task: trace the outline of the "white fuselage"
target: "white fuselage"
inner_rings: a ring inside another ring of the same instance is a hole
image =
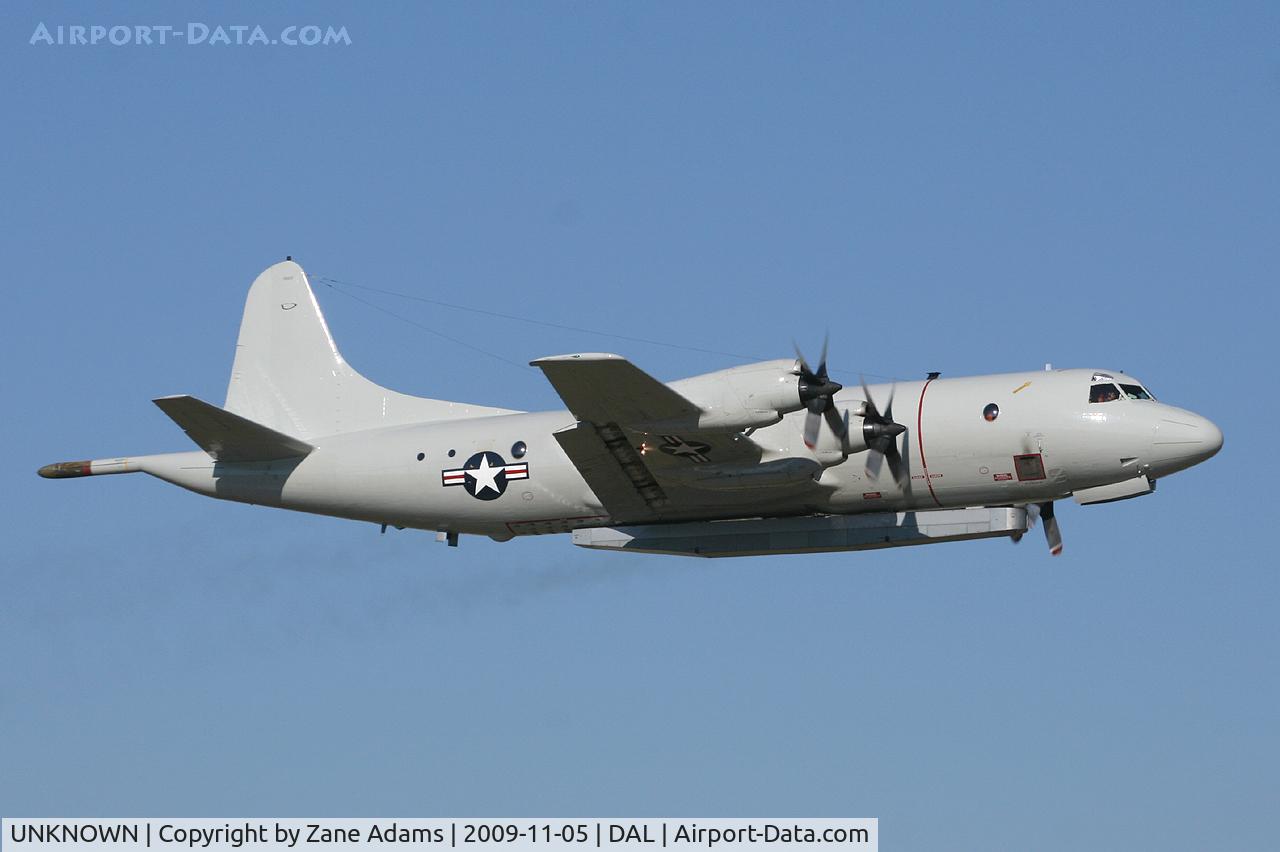
[[[883,407],[892,393],[894,418],[908,429],[897,440],[907,473],[899,486],[886,466],[869,473],[865,450],[823,468],[818,477],[808,477],[781,488],[717,487],[700,491],[696,509],[682,508],[661,513],[662,522],[1016,505],[1055,500],[1080,491],[1143,477],[1155,480],[1209,458],[1222,445],[1221,431],[1202,416],[1152,400],[1122,398],[1090,403],[1091,370],[1060,370],[906,382],[871,387],[871,396]],[[413,528],[488,535],[499,539],[630,521],[610,515],[552,435],[576,421],[564,410],[489,416],[386,427],[314,439],[315,450],[301,460],[261,463],[215,463],[202,451],[138,458],[141,469],[165,480],[214,497]],[[483,451],[498,455],[507,465],[526,464],[527,476],[514,475],[479,498],[466,488],[447,485],[446,473]],[[803,410],[749,434],[770,458],[815,457],[802,441]],[[834,397],[838,407],[854,409],[864,396],[861,389],[847,389]],[[983,414],[992,402],[1000,409],[993,420]],[[1116,382],[1140,383],[1113,371]],[[646,436],[635,434],[632,443],[641,448]],[[523,454],[512,453],[517,443],[525,445]]]

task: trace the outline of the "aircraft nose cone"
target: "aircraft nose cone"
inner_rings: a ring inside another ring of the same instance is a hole
[[[1204,433],[1204,437],[1202,442],[1206,453],[1202,460],[1208,459],[1214,455],[1222,448],[1224,439],[1223,434],[1219,427],[1211,421],[1206,418],[1201,418],[1202,422],[1201,427]]]
[[[1221,449],[1224,440],[1222,431],[1212,421],[1191,412],[1175,409],[1159,419],[1155,431],[1152,447],[1154,460],[1159,466],[1168,468],[1170,472],[1187,468],[1211,458]]]

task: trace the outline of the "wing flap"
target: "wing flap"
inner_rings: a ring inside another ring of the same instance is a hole
[[[617,426],[600,429],[588,422],[580,422],[552,434],[605,508],[613,518],[653,519],[667,503],[667,496]]]
[[[248,462],[269,461],[307,455],[314,447],[310,444],[289,436],[189,395],[176,395],[154,399],[154,403],[182,428],[191,439],[217,461],[232,462]]]

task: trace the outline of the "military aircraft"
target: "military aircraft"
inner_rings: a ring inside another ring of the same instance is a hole
[[[568,410],[527,412],[409,396],[378,386],[351,368],[338,352],[302,267],[290,259],[267,268],[254,282],[247,298],[226,399],[222,407],[182,394],[153,400],[201,449],[197,451],[57,463],[38,470],[46,479],[142,472],[206,496],[408,528],[430,530],[450,546],[469,533],[504,541],[523,535],[570,533],[575,544],[596,549],[715,557],[867,549],[1003,536],[1018,540],[1039,517],[1054,555],[1063,548],[1053,502],[1071,496],[1080,504],[1099,504],[1153,493],[1158,479],[1206,460],[1222,447],[1223,433],[1205,417],[1157,401],[1140,380],[1114,370],[1072,369],[908,381],[846,389],[828,375],[825,344],[816,368],[799,354],[663,384],[619,355],[592,352],[534,359]]]

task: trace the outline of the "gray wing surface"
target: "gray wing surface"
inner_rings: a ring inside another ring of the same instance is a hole
[[[647,423],[697,418],[699,410],[695,404],[620,356],[608,354],[583,354],[547,357],[530,362],[542,370],[568,408],[578,420],[599,424],[611,422],[638,427]]]
[[[760,462],[761,449],[742,434],[698,430],[699,406],[618,355],[590,354],[545,358],[530,362],[542,370],[579,423],[555,433],[558,442],[605,506],[616,519],[640,520],[682,515],[685,511],[706,509],[709,492],[688,486],[691,480],[726,466],[750,466]]]

